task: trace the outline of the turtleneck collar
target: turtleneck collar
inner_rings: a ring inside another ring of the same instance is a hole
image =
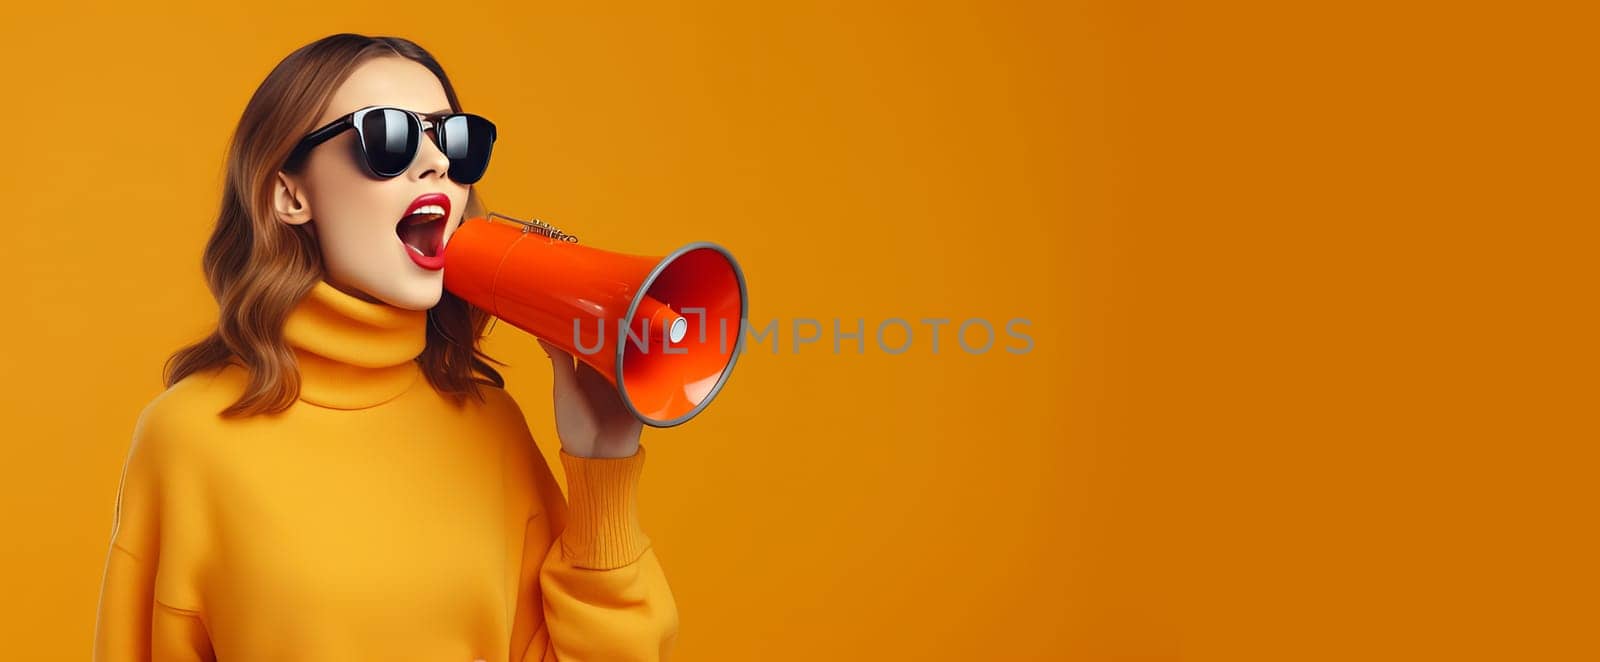
[[[312,404],[333,409],[362,409],[385,403],[406,391],[421,375],[420,366],[413,360],[423,352],[426,342],[426,311],[413,311],[382,303],[367,302],[339,290],[322,279],[287,317],[284,330],[285,339],[295,351],[301,377],[300,399]]]

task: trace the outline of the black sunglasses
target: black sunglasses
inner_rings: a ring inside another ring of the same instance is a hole
[[[286,169],[295,169],[313,148],[349,129],[356,129],[362,163],[373,176],[385,179],[396,177],[407,170],[417,155],[425,129],[433,129],[433,142],[449,160],[448,177],[461,184],[469,185],[481,179],[487,167],[496,135],[495,125],[481,116],[463,113],[446,113],[426,115],[395,107],[373,106],[354,111],[308,134],[292,151],[285,164]]]

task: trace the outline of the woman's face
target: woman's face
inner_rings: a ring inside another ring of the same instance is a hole
[[[279,173],[272,203],[280,221],[292,224],[308,223],[318,241],[330,285],[356,297],[412,310],[426,310],[436,305],[442,295],[443,270],[423,267],[408,254],[412,252],[403,236],[434,255],[442,255],[445,244],[461,221],[470,188],[447,178],[448,160],[432,141],[432,131],[422,140],[416,157],[406,172],[387,180],[374,179],[358,161],[357,132],[348,130],[312,150],[299,174]],[[401,57],[378,57],[360,64],[334,94],[325,113],[314,124],[319,127],[360,108],[377,105],[397,107],[426,115],[451,109],[440,81],[423,65]],[[448,199],[438,249],[430,251],[428,233],[440,231],[437,223],[401,231],[401,222],[420,195],[441,194]]]

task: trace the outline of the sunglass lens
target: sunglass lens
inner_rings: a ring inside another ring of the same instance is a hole
[[[406,112],[396,109],[377,109],[363,115],[359,120],[363,149],[369,166],[377,176],[393,178],[406,170],[417,153],[419,132],[415,117]]]
[[[451,115],[443,120],[437,133],[440,147],[450,162],[448,176],[461,184],[470,184],[479,180],[486,170],[495,137],[495,128],[487,119],[473,115]]]

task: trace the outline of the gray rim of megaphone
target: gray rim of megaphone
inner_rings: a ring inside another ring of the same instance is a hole
[[[676,418],[660,423],[635,409],[627,390],[623,376],[625,343],[619,338],[616,354],[615,369],[616,383],[621,394],[623,403],[636,418],[653,427],[662,428],[677,426],[699,414],[714,400],[730,376],[742,351],[745,338],[743,326],[748,314],[748,295],[745,279],[738,261],[723,246],[710,242],[693,242],[677,249],[660,260],[639,287],[627,311],[625,319],[631,320],[651,286],[664,270],[682,255],[693,250],[710,249],[717,251],[727,259],[733,270],[737,281],[740,297],[739,326],[735,329],[736,339],[732,354],[719,379],[702,401],[690,411]]]

